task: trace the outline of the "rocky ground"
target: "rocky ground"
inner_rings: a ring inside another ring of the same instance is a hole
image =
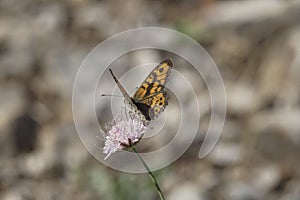
[[[218,66],[224,80],[227,98],[227,111],[226,122],[219,142],[210,155],[204,159],[197,159],[198,146],[203,142],[203,137],[197,137],[193,144],[181,158],[168,167],[156,173],[168,199],[211,200],[296,200],[300,199],[300,63],[300,0],[255,0],[233,1],[218,0],[158,1],[99,1],[77,0],[54,1],[34,0],[0,0],[0,171],[0,198],[5,200],[54,199],[157,199],[156,194],[147,176],[143,174],[128,174],[109,169],[93,158],[85,149],[79,139],[74,125],[71,105],[73,84],[77,70],[85,57],[98,43],[118,32],[137,27],[151,26],[168,27],[184,33],[194,38],[207,50]],[[203,113],[200,124],[199,135],[206,129],[210,116],[210,109],[205,109],[210,100],[204,85],[200,85],[196,95],[202,99]],[[144,54],[138,54],[127,59],[129,66]],[[111,116],[101,115],[99,121],[107,121]],[[161,54],[155,54],[154,58],[161,58]]]

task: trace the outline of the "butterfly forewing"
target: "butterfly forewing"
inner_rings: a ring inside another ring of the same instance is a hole
[[[173,66],[171,59],[168,59],[163,61],[158,65],[152,71],[146,78],[142,84],[135,93],[133,97],[130,97],[113,73],[111,69],[109,69],[111,74],[113,77],[125,99],[125,100],[130,107],[132,111],[133,111],[139,116],[141,120],[145,121],[146,123],[151,120],[159,116],[163,110],[164,110],[168,103],[168,99],[167,94],[165,91],[165,86],[169,75]]]
[[[167,59],[167,60],[162,61],[159,65],[155,67],[142,84],[138,89],[135,94],[134,93],[133,99],[137,102],[143,101],[147,96],[152,95],[159,92],[163,90],[166,83],[169,75],[173,66],[171,59]]]
[[[172,60],[168,59],[163,61],[159,64],[159,65],[155,67],[142,84],[138,89],[132,99],[138,108],[142,105],[146,105],[150,108],[146,111],[148,112],[143,112],[147,119],[154,119],[159,116],[162,111],[164,110],[168,103],[168,99],[167,95],[165,91],[165,86],[169,75],[173,66]]]

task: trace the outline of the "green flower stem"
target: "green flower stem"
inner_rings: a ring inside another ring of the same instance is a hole
[[[165,200],[164,196],[161,190],[155,177],[149,168],[146,163],[141,156],[140,156],[135,147],[133,147],[132,150],[136,153],[138,157],[141,161],[148,172],[149,175],[157,190],[161,200]]]

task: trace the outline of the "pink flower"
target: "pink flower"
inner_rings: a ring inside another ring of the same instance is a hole
[[[116,152],[117,151],[129,148],[135,145],[143,136],[147,128],[147,126],[145,126],[143,122],[136,117],[130,116],[133,118],[124,120],[119,116],[117,116],[111,123],[106,126],[109,130],[106,134],[106,139],[105,144],[103,148],[103,153],[108,155],[103,159],[107,159],[111,154]]]

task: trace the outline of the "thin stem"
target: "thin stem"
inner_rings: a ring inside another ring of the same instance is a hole
[[[155,177],[151,171],[146,163],[141,156],[140,156],[135,147],[133,147],[132,150],[137,154],[138,158],[139,158],[146,169],[149,175],[157,190],[161,200],[165,200],[164,196]]]

